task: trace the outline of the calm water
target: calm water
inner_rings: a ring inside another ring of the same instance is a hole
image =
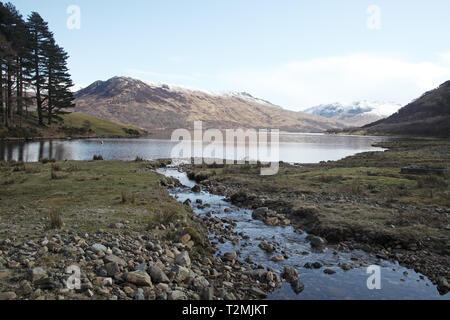
[[[311,249],[310,243],[306,240],[307,234],[297,234],[292,227],[275,227],[266,225],[260,221],[252,219],[252,211],[239,208],[225,201],[223,197],[211,194],[207,192],[195,193],[190,189],[196,184],[187,178],[186,174],[175,167],[157,170],[162,174],[176,178],[185,186],[169,190],[171,195],[180,202],[190,199],[194,204],[196,199],[201,199],[204,204],[210,204],[209,208],[204,208],[194,205],[193,209],[196,214],[203,217],[208,213],[212,213],[212,217],[232,219],[237,225],[233,231],[247,235],[249,239],[241,239],[237,245],[229,241],[215,244],[220,255],[226,252],[240,252],[239,260],[243,261],[250,256],[254,263],[273,268],[279,275],[285,266],[297,268],[301,280],[305,285],[304,291],[299,294],[295,293],[287,282],[267,297],[272,300],[361,299],[367,300],[374,299],[450,299],[450,293],[442,297],[431,281],[412,270],[400,266],[396,263],[380,259],[372,255],[359,250],[344,252],[339,252],[335,255],[331,246],[324,252],[318,252]],[[366,268],[370,265],[376,265],[381,267],[381,290],[368,290],[367,285],[368,276]],[[257,246],[263,241],[273,243],[277,246],[277,253],[267,254]],[[283,249],[290,258],[278,263],[271,261],[271,257],[278,254]],[[355,257],[361,266],[348,271],[344,271],[337,265],[344,263],[353,265]],[[307,269],[302,266],[306,263],[320,262],[324,267],[317,269]],[[332,275],[328,275],[323,272],[327,268],[337,272]],[[211,234],[212,241],[218,240]],[[228,207],[232,212],[224,212]],[[301,254],[306,251],[310,253],[306,255]]]
[[[179,143],[168,140],[144,139],[87,139],[83,140],[63,140],[28,142],[0,142],[0,160],[19,160],[29,162],[35,162],[43,158],[54,158],[59,161],[64,160],[92,160],[93,155],[102,155],[105,160],[134,160],[137,155],[147,160],[166,158],[171,158],[171,150]],[[372,147],[373,143],[389,139],[381,137],[333,136],[318,134],[282,134],[280,138],[279,151],[279,160],[291,163],[316,163],[321,161],[336,160],[361,152],[382,150]],[[258,150],[257,146],[234,145],[235,158],[240,159],[250,156],[253,152]],[[204,154],[205,158],[226,158],[226,149],[223,148],[222,157],[218,153]],[[269,156],[260,160],[278,160]],[[202,152],[193,152],[193,156],[200,156]]]

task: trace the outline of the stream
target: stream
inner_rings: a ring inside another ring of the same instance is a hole
[[[191,190],[197,183],[188,179],[187,174],[177,167],[173,167],[158,169],[158,173],[178,179],[183,186],[169,189],[169,193],[178,201],[182,203],[190,198],[195,214],[204,217],[210,213],[211,217],[226,218],[237,224],[233,231],[240,235],[238,244],[227,241],[223,243],[217,240],[215,234],[210,234],[211,242],[215,244],[217,251],[216,255],[222,255],[226,252],[239,252],[239,261],[245,261],[249,256],[254,263],[272,268],[279,276],[285,266],[293,267],[298,270],[300,280],[304,283],[305,287],[301,293],[296,294],[289,283],[283,282],[282,287],[276,289],[268,295],[267,300],[305,300],[350,299],[368,300],[375,299],[443,299],[448,300],[450,295],[441,296],[436,288],[427,277],[417,273],[413,270],[402,267],[395,263],[377,258],[376,256],[359,250],[337,250],[332,246],[328,246],[322,251],[312,250],[306,234],[297,234],[292,227],[269,226],[258,220],[252,219],[252,210],[243,209],[226,202],[223,196],[214,195],[206,191],[195,193]],[[368,289],[367,283],[369,278],[373,273],[368,273],[367,267],[371,265],[379,266],[381,271],[381,289]],[[271,244],[277,249],[274,253],[268,254],[257,246],[263,241]],[[270,258],[281,253],[289,258],[279,262],[273,262]],[[313,264],[318,262],[323,266],[317,269],[304,268],[305,263]],[[352,269],[347,271],[340,269],[342,264],[352,265]],[[324,274],[325,269],[332,269],[335,274]],[[202,200],[203,205],[196,205],[196,199]]]

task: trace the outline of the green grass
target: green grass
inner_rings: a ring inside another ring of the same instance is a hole
[[[132,135],[126,132],[136,131],[136,135],[140,135],[144,131],[133,126],[117,123],[85,114],[77,113],[71,113],[62,115],[61,116],[65,126],[82,129],[88,125],[93,134],[97,136],[104,137],[126,137]]]
[[[316,164],[308,164],[301,167],[281,164],[279,174],[272,176],[260,176],[258,166],[226,166],[222,168],[203,166],[197,167],[191,175],[200,175],[215,183],[227,185],[257,198],[264,198],[266,203],[274,203],[273,210],[280,210],[283,203],[294,211],[306,206],[317,208],[313,215],[316,223],[310,227],[315,231],[326,235],[329,230],[357,230],[359,234],[370,233],[415,239],[422,239],[428,236],[438,236],[446,233],[441,227],[449,224],[444,215],[429,214],[429,208],[438,207],[446,209],[450,208],[450,176],[433,176],[406,174],[401,174],[402,166],[417,165],[448,167],[450,163],[450,141],[446,140],[437,141],[407,141],[385,144],[391,148],[388,152],[375,152],[359,154],[339,161]]]
[[[108,229],[112,223],[125,222],[131,232],[149,232],[160,237],[169,237],[175,240],[183,235],[183,229],[196,230],[198,240],[207,237],[204,228],[194,220],[192,210],[174,200],[160,182],[166,178],[148,169],[152,162],[92,161],[76,162],[70,161],[53,164],[31,163],[0,163],[0,225],[9,227],[0,229],[0,239],[11,238],[23,238],[43,235],[42,231],[55,224],[55,211],[60,216],[65,228],[86,232],[96,232],[102,229]],[[166,230],[156,230],[161,223],[165,224]],[[204,241],[196,242],[198,250],[203,247]],[[170,227],[170,223],[174,226],[178,224],[178,228]],[[57,174],[58,178],[52,177],[52,173]],[[21,170],[14,170],[17,166]]]
[[[123,138],[140,136],[145,134],[144,130],[128,125],[113,122],[86,114],[76,113],[62,113],[54,116],[51,127],[47,125],[46,118],[44,127],[39,126],[36,112],[30,112],[27,117],[22,117],[16,116],[15,123],[10,128],[6,128],[0,125],[0,139],[13,138],[65,138],[70,137],[74,138],[91,137],[114,138],[112,137]]]

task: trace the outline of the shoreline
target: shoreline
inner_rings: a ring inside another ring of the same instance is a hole
[[[218,166],[211,168],[204,166],[196,167],[187,165],[186,169],[190,172],[191,177],[201,184],[203,188],[214,194],[225,196],[235,205],[249,209],[268,208],[286,216],[294,227],[320,237],[324,237],[328,242],[351,248],[357,248],[376,255],[387,260],[399,262],[403,266],[416,270],[427,276],[438,286],[441,293],[448,293],[450,278],[450,244],[450,209],[448,205],[443,207],[437,203],[431,207],[403,202],[397,202],[393,197],[394,202],[388,203],[370,197],[366,199],[357,194],[336,193],[332,194],[318,186],[315,190],[295,190],[296,183],[289,181],[289,186],[293,186],[293,190],[287,190],[275,178],[272,182],[259,179],[255,173],[249,174],[252,169],[248,165],[240,171],[227,168],[227,174]],[[365,156],[377,158],[395,152],[400,147],[391,144],[389,151],[362,153],[338,161],[328,162],[321,165],[304,165],[303,169],[284,164],[286,172],[280,180],[289,179],[296,171],[300,171],[298,176],[304,175],[308,179],[308,170],[318,169],[324,172],[331,170],[345,172],[352,169],[347,168],[351,162],[364,161]],[[351,219],[342,215],[340,210],[351,215],[352,210],[362,216],[378,215],[387,221],[392,220],[392,229],[378,225],[372,231],[369,227],[374,218]],[[431,215],[436,222],[429,226],[423,220],[416,228],[425,230],[429,234],[435,233],[436,235],[427,237],[419,236],[412,226],[420,221],[422,214]],[[283,221],[277,221],[275,216],[260,216],[259,219],[271,225],[278,225]],[[394,222],[399,219],[390,215],[385,217],[383,210],[398,213],[404,221]],[[341,180],[342,176],[337,175],[336,178],[324,176],[322,184],[326,185],[329,180]],[[436,223],[443,223],[442,228],[438,231]],[[274,189],[274,181],[278,190],[268,191],[267,189]],[[341,181],[330,181],[338,186]],[[336,165],[343,162],[342,168]],[[360,165],[352,163],[356,168]],[[409,212],[414,212],[409,218]],[[446,200],[440,200],[443,204]],[[369,175],[366,179],[371,180]],[[401,144],[406,142],[395,142]]]

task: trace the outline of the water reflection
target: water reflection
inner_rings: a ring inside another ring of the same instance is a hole
[[[102,155],[105,160],[133,160],[138,156],[148,160],[162,158],[170,158],[172,149],[178,143],[168,140],[146,139],[87,139],[83,140],[62,140],[30,142],[0,142],[0,160],[13,160],[29,162],[36,162],[43,158],[54,158],[59,161],[66,160],[91,160],[94,155]],[[280,137],[279,156],[274,159],[293,163],[315,163],[330,160],[337,160],[347,156],[361,152],[381,150],[372,146],[374,143],[388,139],[383,137],[335,136],[316,134],[282,134]],[[241,154],[247,157],[255,152],[256,145],[235,145],[235,154]],[[202,156],[201,150],[194,150],[194,157]],[[225,148],[221,154],[227,155]],[[205,158],[212,155],[204,154]]]

